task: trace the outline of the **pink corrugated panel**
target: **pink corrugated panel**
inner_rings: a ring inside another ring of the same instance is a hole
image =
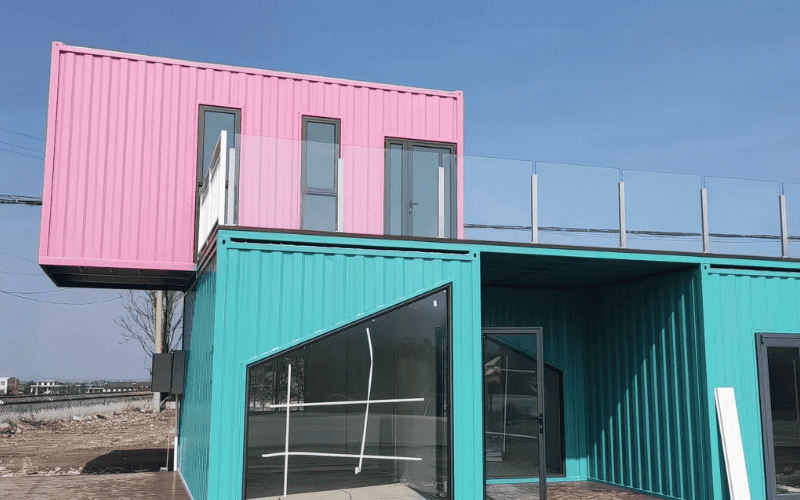
[[[40,263],[50,265],[167,270],[192,270],[194,265],[195,207],[199,105],[209,105],[241,109],[240,224],[254,227],[300,229],[300,147],[302,116],[317,116],[341,120],[342,153],[345,166],[345,230],[351,233],[383,234],[383,146],[387,137],[454,143],[463,154],[462,94],[199,63],[73,47],[53,43],[40,252]],[[459,161],[459,237],[462,233],[463,170]]]

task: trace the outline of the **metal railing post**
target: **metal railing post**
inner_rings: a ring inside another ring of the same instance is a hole
[[[224,224],[234,224],[235,219],[234,215],[235,203],[236,171],[235,167],[236,161],[236,148],[230,148],[229,150],[227,176],[227,195],[225,199],[226,209],[227,215]]]
[[[626,248],[627,243],[626,236],[626,217],[625,194],[624,182],[620,180],[618,184],[619,206],[619,234],[620,248]]]
[[[218,180],[219,187],[217,203],[218,204],[217,225],[223,225],[225,221],[225,215],[226,211],[225,202],[225,197],[227,178],[227,152],[227,131],[223,130],[220,134],[220,143],[219,164],[217,168],[216,175],[221,176]]]
[[[337,207],[336,228],[337,232],[344,232],[344,199],[343,194],[344,178],[343,169],[344,171],[343,163],[343,159],[339,157],[337,164]]]
[[[709,235],[708,212],[707,209],[708,204],[707,197],[707,192],[706,188],[701,188],[701,213],[702,231],[703,253],[710,253],[711,251]]]
[[[444,197],[445,189],[445,173],[444,166],[440,165],[438,171],[438,238],[445,238],[445,201]]]
[[[786,204],[785,195],[781,194],[779,197],[780,219],[782,252],[782,257],[789,257],[788,232],[787,217],[786,208]]]
[[[539,237],[538,204],[538,178],[536,174],[532,174],[531,177],[531,242],[535,244],[539,243]]]

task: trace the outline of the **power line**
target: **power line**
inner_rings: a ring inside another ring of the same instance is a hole
[[[3,151],[12,153],[28,157],[35,158],[35,159],[44,160],[44,158],[42,157],[35,156],[11,150],[6,149],[4,148],[0,148],[0,151]]]
[[[9,253],[0,250],[0,254],[3,254],[12,257],[29,262],[34,264],[38,264],[38,262],[22,257]]]
[[[47,275],[43,273],[26,273],[14,272],[4,271],[0,270],[0,274],[16,275],[27,276],[34,276],[47,277]]]
[[[46,301],[20,295],[10,292],[0,290],[0,293],[22,299],[36,302],[46,304],[56,305],[79,306],[90,305],[104,303],[114,301],[120,299],[124,297],[117,297],[105,300],[89,302],[81,303],[56,302],[50,301]]]
[[[22,146],[13,143],[2,141],[0,141],[0,143],[27,150],[35,152],[42,153],[42,149],[35,149]]]
[[[22,133],[11,130],[10,129],[0,128],[0,130],[14,134],[26,137],[44,142],[45,142],[45,140],[41,138]]]
[[[37,291],[4,291],[5,293],[12,294],[27,295],[31,295],[51,293],[60,292],[68,290],[75,289],[72,287],[68,287],[64,288],[61,288],[53,290]]]

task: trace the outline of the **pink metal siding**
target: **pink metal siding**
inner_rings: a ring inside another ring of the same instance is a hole
[[[303,114],[340,119],[345,167],[344,200],[345,232],[383,234],[383,146],[386,137],[456,143],[459,156],[463,153],[463,101],[461,92],[443,92],[190,62],[65,46],[55,42],[53,48],[40,252],[41,265],[170,270],[193,270],[198,112],[200,104],[241,108],[242,145],[239,223],[244,226],[300,229],[300,157],[287,162],[265,161],[269,140],[295,144],[298,156]],[[463,168],[459,161],[459,237],[463,237]],[[356,161],[359,155],[370,155],[370,162]]]

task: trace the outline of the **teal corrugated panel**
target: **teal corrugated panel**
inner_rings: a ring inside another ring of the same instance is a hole
[[[698,272],[681,272],[645,280],[592,288],[582,294],[586,342],[586,398],[592,402],[586,424],[589,455],[589,478],[676,499],[709,499],[706,485],[700,477],[705,474],[708,450],[705,438],[708,426],[695,406],[705,391],[703,382],[693,375],[704,371],[703,359],[692,354],[702,350],[699,318],[696,313]]]
[[[708,392],[703,396],[710,410],[707,417],[710,427],[711,469],[714,498],[728,499],[724,462],[720,453],[713,392],[715,387],[734,387],[750,488],[752,498],[766,498],[762,434],[756,353],[756,333],[800,333],[800,273],[711,269],[703,267],[703,298]]]
[[[222,231],[218,241],[218,269],[220,292],[217,296],[215,341],[213,402],[211,416],[211,443],[208,496],[215,499],[238,498],[242,494],[246,365],[254,359],[276,353],[437,287],[450,284],[452,288],[453,375],[454,449],[454,491],[458,498],[478,498],[483,492],[483,471],[481,435],[481,409],[482,385],[480,365],[480,332],[475,311],[480,309],[480,275],[475,255],[326,246],[303,246],[303,242],[277,244],[227,241],[228,233]]]
[[[216,271],[200,275],[194,289],[186,295],[184,317],[188,321],[184,325],[184,347],[186,351],[186,364],[185,393],[182,399],[179,438],[179,460],[181,473],[195,500],[203,500],[207,498],[207,488],[209,468],[209,454],[213,343],[216,288]]]

